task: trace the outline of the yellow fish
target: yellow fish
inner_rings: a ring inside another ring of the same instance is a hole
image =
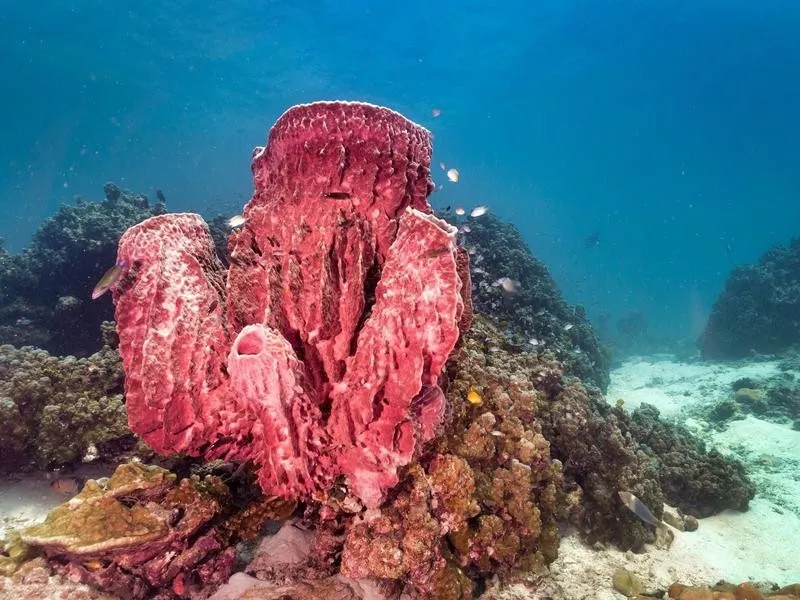
[[[108,269],[93,289],[91,297],[94,301],[101,296],[118,282],[127,264],[125,260],[121,259],[116,262],[115,265]]]
[[[477,390],[473,386],[468,393],[466,398],[469,403],[474,406],[479,406],[483,403],[481,396]]]

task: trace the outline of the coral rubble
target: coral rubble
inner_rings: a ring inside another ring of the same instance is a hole
[[[753,353],[774,353],[784,351],[793,344],[800,343],[800,321],[797,317],[800,312],[800,238],[795,238],[786,246],[777,246],[767,251],[759,260],[758,264],[741,266],[733,270],[729,276],[724,289],[716,301],[704,331],[698,341],[704,358],[711,359],[731,359],[747,357]]]
[[[75,206],[62,206],[56,214],[45,221],[36,233],[29,248],[20,254],[0,253],[0,344],[12,344],[16,346],[35,346],[60,355],[88,356],[100,347],[100,324],[113,318],[113,309],[108,301],[91,302],[90,293],[92,288],[104,271],[114,264],[114,253],[119,236],[129,227],[147,218],[164,212],[164,204],[151,204],[146,197],[125,192],[112,183],[105,185],[105,200],[93,204],[80,198]]]

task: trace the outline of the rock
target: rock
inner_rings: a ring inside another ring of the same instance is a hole
[[[617,569],[612,576],[612,584],[614,589],[628,597],[633,597],[644,593],[644,584],[637,575],[625,569]]]
[[[777,590],[776,594],[785,595],[791,595],[800,596],[800,583],[794,583],[796,584],[791,584],[783,587]]]
[[[736,600],[764,600],[764,596],[750,581],[737,585],[733,592]]]
[[[680,516],[675,508],[665,505],[664,507],[664,511],[662,515],[662,520],[669,525],[680,531],[685,531],[684,519]]]
[[[696,531],[699,526],[699,522],[697,518],[691,515],[686,515],[683,520],[685,531],[690,532]]]

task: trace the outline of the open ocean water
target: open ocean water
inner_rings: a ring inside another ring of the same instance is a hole
[[[387,105],[434,130],[434,161],[458,166],[462,181],[433,196],[433,204],[482,203],[518,226],[536,255],[548,265],[569,301],[585,305],[591,317],[609,314],[611,322],[631,311],[642,311],[653,330],[670,337],[695,337],[731,266],[755,260],[765,249],[798,233],[800,106],[800,6],[790,1],[668,2],[603,1],[362,3],[348,0],[304,2],[138,2],[133,5],[90,0],[52,3],[4,2],[0,16],[0,54],[4,74],[0,82],[0,231],[9,249],[22,250],[41,221],[78,195],[97,200],[106,181],[152,196],[155,187],[164,190],[170,210],[216,210],[235,214],[250,195],[249,156],[253,146],[263,144],[268,127],[290,105],[320,99],[356,99]],[[585,241],[595,233],[597,244],[586,249]]]

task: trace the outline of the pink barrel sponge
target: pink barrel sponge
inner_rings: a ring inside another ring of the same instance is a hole
[[[426,199],[432,188],[430,132],[388,109],[361,103],[323,102],[290,108],[272,127],[266,148],[256,148],[252,164],[255,192],[244,210],[245,225],[230,235],[227,273],[215,257],[211,235],[199,216],[187,214],[158,215],[126,231],[120,242],[118,258],[130,266],[114,292],[121,352],[126,374],[127,406],[131,428],[158,451],[253,460],[259,469],[259,482],[266,493],[298,498],[324,494],[335,477],[345,475],[350,491],[370,507],[378,506],[398,480],[398,470],[411,461],[442,423],[445,399],[439,384],[443,367],[471,313],[465,253],[456,248],[456,229],[432,215]]]

